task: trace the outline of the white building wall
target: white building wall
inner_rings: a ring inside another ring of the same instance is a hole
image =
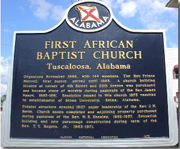
[[[172,88],[173,97],[176,96],[176,92],[178,92],[178,79],[173,79],[173,72],[174,66],[178,64],[178,48],[166,48],[166,66],[168,69],[168,71],[170,71],[172,78],[171,76]]]

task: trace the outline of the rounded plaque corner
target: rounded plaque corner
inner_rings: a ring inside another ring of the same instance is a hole
[[[1,145],[3,148],[8,147],[9,147],[9,146],[11,143],[10,139],[4,138],[2,135],[1,141]]]
[[[174,147],[177,145],[178,145],[179,141],[178,138],[174,138],[176,137],[173,138],[168,141],[169,145],[169,146]]]

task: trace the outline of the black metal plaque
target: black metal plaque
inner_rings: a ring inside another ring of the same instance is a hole
[[[66,17],[57,27],[45,32],[17,32],[15,38],[11,105],[10,128],[10,139],[49,139],[60,140],[64,139],[71,140],[79,140],[83,139],[90,140],[146,139],[166,138],[170,138],[168,115],[168,104],[166,74],[164,51],[164,41],[163,32],[157,32],[131,31],[123,27],[114,20],[110,9],[105,5],[99,2],[82,2],[75,4],[70,8]]]

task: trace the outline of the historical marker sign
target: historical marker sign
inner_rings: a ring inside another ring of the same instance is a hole
[[[9,85],[8,100],[6,104],[2,122],[2,142],[4,146],[30,146],[52,147],[73,146],[77,147],[90,146],[130,146],[168,146],[177,144],[177,124],[175,107],[170,93],[167,72],[165,64],[164,41],[164,32],[158,31],[133,31],[126,28],[116,21],[108,6],[98,1],[83,1],[75,3],[71,6],[62,22],[52,29],[44,32],[16,32],[14,38],[14,56],[12,72]]]

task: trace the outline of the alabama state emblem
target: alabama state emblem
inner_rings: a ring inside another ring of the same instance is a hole
[[[104,4],[98,1],[99,2],[91,1],[81,1],[76,3],[69,9],[68,14],[66,19],[68,24],[74,29],[84,32],[93,32],[98,31],[103,29],[109,25],[112,19],[112,17],[110,9]]]

